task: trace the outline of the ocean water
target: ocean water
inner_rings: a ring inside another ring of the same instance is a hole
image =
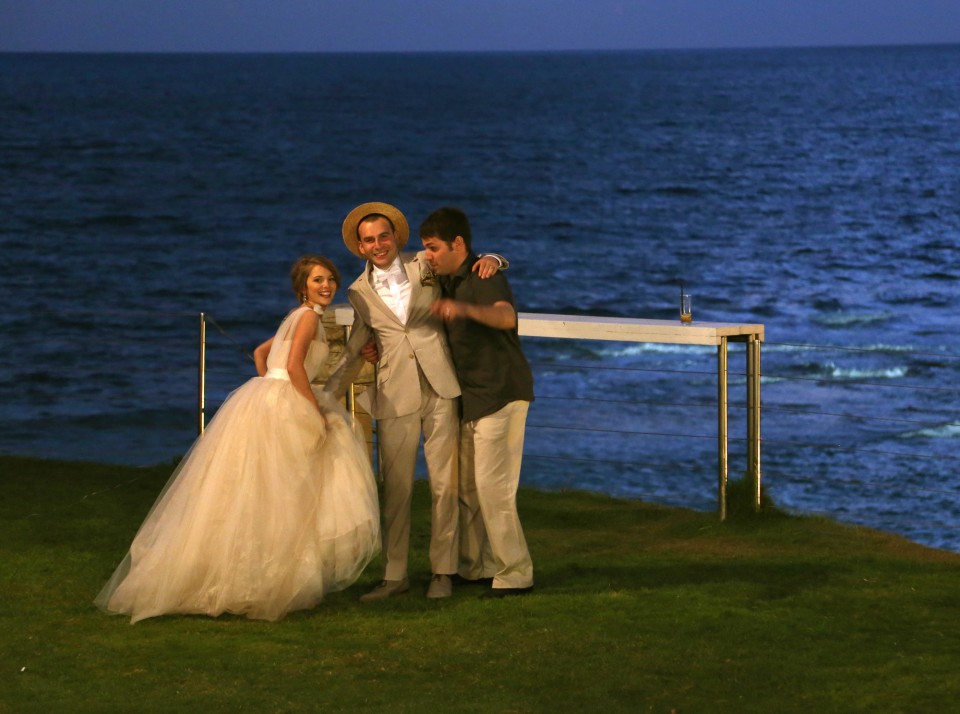
[[[210,315],[208,401],[212,408],[254,372],[246,352],[270,334],[292,302],[286,271],[303,252],[327,253],[350,279],[363,267],[341,244],[342,216],[361,201],[388,200],[404,209],[414,229],[434,207],[457,204],[470,214],[477,248],[506,254],[520,311],[673,319],[680,281],[693,293],[695,319],[763,323],[763,462],[765,491],[782,507],[894,531],[930,546],[960,550],[960,334],[958,240],[960,226],[960,46],[608,53],[344,55],[0,55],[0,335],[0,452],[134,464],[164,463],[181,455],[196,435],[198,314]],[[716,507],[716,356],[711,348],[529,339],[523,343],[535,370],[537,398],[529,418],[523,482],[543,488],[579,488],[708,510]],[[731,476],[743,471],[743,358],[735,347],[731,356]]]

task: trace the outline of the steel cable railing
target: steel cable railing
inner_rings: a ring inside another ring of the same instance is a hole
[[[765,398],[762,408],[768,420],[773,418],[772,414],[782,413],[803,416],[827,416],[851,420],[907,424],[920,427],[943,426],[943,422],[898,417],[798,409],[774,404]],[[609,373],[644,373],[651,374],[715,376],[715,372],[704,370],[634,367],[620,367],[596,364],[546,363],[530,362],[533,370],[601,371]],[[715,403],[706,402],[618,399],[578,396],[538,395],[538,401],[571,401],[581,405],[585,403],[630,406],[644,405],[659,407],[716,409]],[[530,421],[527,428],[548,429],[590,433],[610,433],[626,436],[673,437],[699,439],[716,439],[716,433],[684,433],[640,430],[606,427],[602,428],[565,425]],[[800,448],[824,448],[849,452],[931,459],[960,460],[956,456],[910,452],[901,452],[846,446],[831,442],[806,442],[763,437],[764,444],[787,445]],[[960,389],[919,385],[888,384],[862,380],[844,380],[843,386],[851,385],[951,393],[960,393]],[[763,377],[788,381],[825,383],[825,378],[772,374],[765,371]],[[252,359],[221,325],[210,318],[222,335],[248,359]],[[834,349],[830,346],[793,343],[768,343],[766,344],[823,350]],[[864,353],[875,351],[841,346],[841,350]],[[733,410],[746,410],[746,406],[730,402],[729,408]],[[731,376],[746,378],[743,372],[730,372]],[[921,352],[917,354],[932,355],[943,358],[945,354]],[[531,454],[538,458],[554,458],[548,454]],[[743,442],[743,438],[731,436],[730,441]],[[901,355],[907,351],[897,350]],[[624,461],[612,461],[619,464]]]
[[[955,419],[912,418],[908,415],[885,414],[874,411],[832,410],[814,405],[804,408],[789,404],[777,404],[768,388],[763,400],[765,465],[764,482],[771,491],[776,491],[779,484],[786,481],[821,486],[824,476],[811,477],[800,474],[799,469],[785,470],[771,466],[772,462],[784,463],[783,451],[815,450],[883,458],[892,461],[907,459],[951,466],[960,458],[952,453],[939,453],[934,448],[908,450],[875,447],[867,443],[842,443],[831,430],[823,430],[831,439],[820,441],[780,438],[768,434],[784,430],[775,428],[784,418],[845,420],[870,425],[912,427],[916,429],[959,429],[960,425]],[[952,387],[882,382],[872,379],[831,380],[828,376],[806,376],[770,371],[770,365],[777,362],[766,352],[762,379],[765,385],[776,382],[806,383],[828,389],[852,387],[877,392],[887,389],[939,396],[952,396],[960,391]],[[551,394],[537,398],[564,403],[575,403],[580,407],[596,404],[627,406],[645,405],[653,409],[705,409],[715,407],[710,402],[614,399],[585,396],[568,397]],[[844,485],[854,484],[867,488],[874,486],[878,490],[940,495],[955,498],[960,496],[960,490],[899,482],[891,484],[872,478],[832,479],[833,483]],[[840,347],[841,350],[859,355],[881,353],[933,357],[948,363],[946,368],[952,369],[959,357],[950,353],[896,349],[884,350]],[[779,346],[830,351],[832,346],[766,342],[765,347]],[[682,370],[616,367],[620,370],[689,374],[705,374],[694,370]],[[607,370],[603,365],[568,365],[547,364],[548,369]],[[660,431],[640,432],[633,434],[661,438],[681,436]],[[547,454],[534,454],[534,458],[551,459],[560,464],[571,459],[568,455],[553,457]],[[617,460],[614,465],[627,469],[636,462]],[[830,513],[836,511],[825,504],[812,512]],[[730,403],[730,410],[747,409],[744,405]],[[929,525],[928,521],[908,521],[908,523]],[[745,440],[730,436],[731,443]],[[588,429],[571,425],[568,430]],[[696,434],[702,438],[710,438],[711,434]],[[946,530],[956,531],[959,527],[949,526]],[[530,426],[537,428],[539,424],[531,420]]]
[[[936,361],[934,368],[924,363],[924,369],[958,369],[960,355],[922,350],[867,348],[766,341],[764,356],[763,438],[765,488],[775,496],[785,485],[809,487],[812,502],[816,491],[829,487],[834,492],[852,488],[862,492],[909,493],[960,500],[960,491],[918,479],[912,483],[885,479],[883,473],[870,477],[831,474],[828,455],[865,456],[896,470],[905,461],[935,465],[944,464],[954,474],[959,456],[943,442],[923,442],[926,447],[910,450],[890,448],[883,442],[895,439],[883,427],[926,429],[960,429],[960,424],[947,405],[933,411],[946,413],[944,419],[931,419],[920,399],[950,399],[960,392],[957,388],[927,384],[906,384],[901,376],[895,382],[799,374],[789,359],[781,360],[775,348],[790,348],[786,355],[832,351],[858,356],[892,355]],[[606,364],[600,358],[585,365],[531,360],[539,384],[546,384],[528,423],[528,432],[559,432],[564,445],[575,442],[579,433],[585,441],[608,436],[624,442],[707,441],[718,438],[713,430],[644,428],[658,413],[686,413],[692,410],[716,410],[715,401],[691,399],[673,390],[669,399],[626,398],[616,384],[617,375],[637,376],[661,386],[661,377],[681,385],[695,378],[701,387],[717,377],[713,370]],[[216,379],[207,389],[223,397],[252,375],[247,367],[252,360],[249,351],[217,319],[207,316],[213,330],[209,344],[215,351],[208,373]],[[567,465],[599,465],[609,472],[674,468],[653,458],[640,446],[631,451],[625,446],[614,457],[600,454],[550,453],[549,449],[530,448],[525,458],[552,464],[556,471]],[[593,382],[609,382],[608,391],[619,392],[616,397],[557,394],[547,375],[561,372],[590,374]],[[858,442],[841,440],[817,421],[856,424],[881,430]],[[806,404],[778,403],[775,384],[797,385],[807,395],[807,384],[818,392]],[[590,425],[569,415],[593,407],[620,414],[622,421]],[[882,413],[868,406],[885,400],[865,396],[885,392],[902,394],[899,413]],[[150,344],[99,338],[89,344],[138,351]],[[835,514],[835,503],[788,505],[797,512]],[[837,409],[816,403],[818,397],[832,402],[836,390],[844,390],[845,408]],[[122,404],[128,391],[101,396],[112,404]],[[690,360],[713,360],[709,349],[684,356]],[[813,469],[800,452],[812,452],[820,456]],[[185,349],[190,341],[165,339],[165,344]],[[705,411],[704,418],[686,419],[685,424],[711,424]],[[960,529],[945,518],[937,528],[952,531]],[[901,523],[928,526],[928,521],[906,517]],[[747,405],[731,400],[729,410],[747,410]],[[64,336],[64,340],[81,346],[83,336]],[[730,442],[741,448],[746,439],[731,434]],[[45,345],[47,340],[25,339],[23,345]],[[850,386],[862,391],[864,398],[850,397]],[[730,370],[730,378],[746,379],[745,373]],[[162,318],[187,319],[186,314],[170,313]],[[710,455],[705,448],[703,454],[691,456],[693,463]],[[211,399],[207,413],[213,413],[220,402]],[[634,420],[633,411],[644,409],[643,418]],[[153,402],[150,407],[165,408],[171,404]],[[797,430],[798,438],[787,438],[784,434]],[[643,386],[628,390],[642,396]],[[798,424],[813,422],[813,426],[796,429]],[[129,316],[129,311],[116,310],[117,316]],[[576,475],[566,482],[577,488]],[[176,367],[188,369],[188,358]],[[631,494],[645,492],[640,484]],[[910,412],[925,412],[919,419]],[[143,312],[144,316],[157,317],[155,313]],[[574,403],[577,410],[565,408]]]

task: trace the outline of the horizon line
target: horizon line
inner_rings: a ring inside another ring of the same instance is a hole
[[[0,54],[9,55],[23,54],[104,55],[323,55],[444,55],[458,54],[467,55],[492,54],[586,54],[619,53],[750,51],[832,49],[845,49],[945,47],[960,46],[960,41],[932,42],[811,44],[690,46],[633,48],[626,47],[614,48],[485,49],[420,50],[422,49],[362,51],[355,50],[281,49],[260,50],[254,49],[15,49],[0,49]]]

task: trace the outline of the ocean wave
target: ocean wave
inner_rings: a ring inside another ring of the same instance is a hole
[[[691,345],[656,343],[637,343],[624,346],[613,346],[597,350],[598,355],[609,358],[626,357],[647,354],[683,354],[692,355],[715,354],[717,348],[706,345]]]
[[[684,355],[693,356],[716,355],[715,346],[660,343],[620,343],[612,342],[600,347],[588,347],[583,344],[558,345],[553,351],[557,358],[576,356],[600,359],[612,359],[650,355]],[[909,368],[905,365],[874,369],[842,367],[831,361],[827,362],[814,361],[798,366],[809,373],[837,379],[895,378],[907,375]],[[789,344],[764,344],[763,353],[800,354],[833,350],[839,351],[848,350],[879,354],[899,354],[912,352],[916,349],[908,345],[896,345],[878,343],[860,346],[845,346]]]
[[[932,427],[906,432],[900,435],[899,438],[906,439],[916,438],[945,439],[960,438],[960,423],[952,422]]]
[[[863,345],[829,345],[778,343],[763,343],[763,353],[800,353],[816,351],[828,351],[832,349],[839,351],[845,350],[884,353],[907,353],[916,351],[916,348],[910,345],[897,345],[882,343],[878,343]]]
[[[102,429],[110,432],[120,429],[147,429],[189,431],[192,427],[186,427],[185,417],[193,416],[190,405],[159,406],[142,409],[132,409],[101,402],[97,403],[90,402],[84,407],[76,407],[74,413],[33,413],[26,419],[21,418],[1,419],[0,423],[5,429],[9,426],[50,428],[51,423],[55,423],[58,430],[81,429]],[[212,411],[208,406],[207,413],[209,421]]]
[[[853,367],[841,366],[831,361],[823,362],[813,362],[793,365],[793,369],[806,376],[827,380],[846,381],[884,379],[896,379],[906,376],[909,372],[909,368],[905,365],[897,365],[885,367]]]
[[[847,368],[838,366],[831,361],[822,365],[820,371],[829,378],[839,380],[891,379],[899,378],[908,375],[908,367],[900,365],[886,368]]]
[[[935,211],[929,211],[921,213],[906,213],[901,215],[898,220],[902,223],[907,225],[914,226],[925,220],[936,220],[940,218],[939,214]]]
[[[856,313],[834,312],[813,317],[813,321],[828,328],[841,328],[862,325],[873,324],[891,319],[891,314],[886,312],[880,313]]]
[[[116,213],[114,214],[104,214],[93,216],[79,222],[80,228],[114,227],[118,227],[122,228],[135,226],[144,222],[144,218],[140,216],[129,214]]]
[[[670,185],[656,188],[653,192],[658,194],[674,196],[696,196],[701,195],[702,191],[693,186],[679,185]]]
[[[951,273],[940,271],[936,271],[922,274],[920,277],[926,280],[953,282],[960,280],[960,276]]]

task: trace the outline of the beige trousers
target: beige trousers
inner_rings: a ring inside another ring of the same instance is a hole
[[[422,398],[420,412],[396,418],[377,420],[378,439],[383,471],[384,509],[383,548],[386,562],[384,580],[400,580],[407,576],[411,525],[411,505],[417,456],[421,433],[424,437],[424,452],[431,492],[431,532],[429,554],[433,574],[452,574],[456,572],[458,535],[458,494],[457,471],[459,425],[457,400],[440,398],[420,372]]]
[[[526,418],[529,407],[528,401],[513,401],[493,414],[461,424],[460,467],[460,559],[458,571],[463,578],[473,579],[493,577],[493,588],[525,588],[533,585],[533,565],[517,511],[516,500],[521,468]]]

